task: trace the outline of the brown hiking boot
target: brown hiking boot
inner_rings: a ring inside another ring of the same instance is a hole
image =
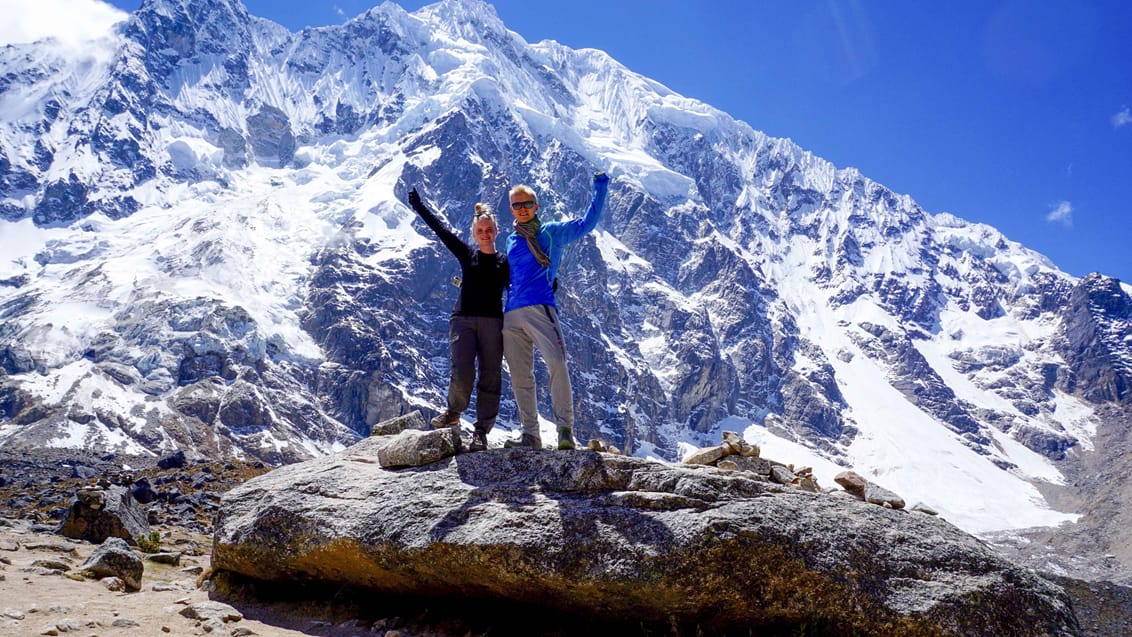
[[[459,425],[460,421],[460,414],[446,410],[434,418],[429,422],[434,429],[439,429]]]

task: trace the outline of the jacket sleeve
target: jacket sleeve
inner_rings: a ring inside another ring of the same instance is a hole
[[[448,249],[462,262],[469,257],[469,250],[467,245],[441,222],[432,211],[430,211],[422,202],[411,202],[411,206]]]
[[[555,224],[555,240],[563,244],[567,244],[577,240],[594,229],[599,221],[604,205],[608,189],[609,182],[608,177],[603,174],[601,178],[595,177],[594,182],[594,191],[589,208],[581,218]]]

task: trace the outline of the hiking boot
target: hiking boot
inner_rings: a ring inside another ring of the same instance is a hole
[[[564,426],[558,426],[558,443],[557,448],[560,450],[573,450],[577,448],[573,437],[572,427]]]
[[[542,447],[541,440],[536,436],[531,434],[523,433],[518,440],[513,439],[509,440],[504,443],[504,448],[522,448],[541,449]]]
[[[468,452],[476,452],[486,450],[488,442],[487,441],[486,432],[477,429],[473,432],[471,441],[468,447]]]
[[[430,422],[433,429],[440,429],[457,425],[460,423],[460,414],[446,410],[434,418]]]

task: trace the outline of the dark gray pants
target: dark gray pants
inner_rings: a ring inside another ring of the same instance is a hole
[[[477,390],[476,409],[476,428],[485,432],[490,431],[498,415],[501,391],[503,346],[502,335],[502,318],[455,316],[450,318],[450,337],[451,377],[447,400],[447,411],[460,415],[469,405],[473,384]],[[478,383],[476,380],[478,362]]]

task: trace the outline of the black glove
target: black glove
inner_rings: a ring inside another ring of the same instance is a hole
[[[424,207],[423,203],[419,194],[415,188],[415,187],[408,193],[408,202],[411,207],[415,210],[419,210]]]

